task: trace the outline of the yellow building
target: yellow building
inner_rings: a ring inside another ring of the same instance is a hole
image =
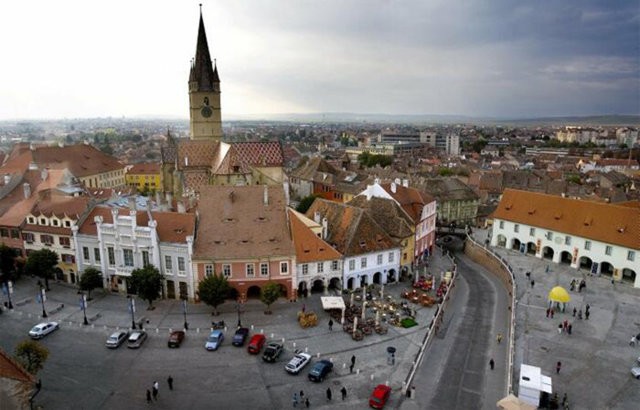
[[[162,188],[162,173],[160,164],[156,163],[137,163],[139,164],[130,165],[127,170],[125,177],[125,179],[127,186],[134,187],[140,192],[146,192],[150,191],[154,192]]]

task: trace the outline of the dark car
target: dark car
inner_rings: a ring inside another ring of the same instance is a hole
[[[243,346],[247,337],[249,333],[249,329],[247,328],[240,328],[238,329],[237,329],[233,337],[232,342],[233,345],[238,347]]]
[[[370,397],[369,402],[369,406],[376,409],[382,409],[388,400],[392,389],[388,386],[383,384],[379,384],[373,391]]]
[[[333,367],[333,363],[327,360],[321,360],[316,362],[312,368],[309,372],[308,376],[309,380],[316,382],[322,382],[328,373],[332,371]]]
[[[266,341],[266,337],[262,334],[256,334],[254,335],[253,335],[248,345],[248,352],[251,354],[259,354]]]
[[[176,347],[180,347],[181,344],[184,339],[185,335],[185,331],[173,331],[172,333],[171,331],[168,341],[168,347],[171,348]]]
[[[266,348],[264,352],[262,357],[264,361],[272,363],[276,361],[283,351],[283,345],[278,343],[269,343]]]

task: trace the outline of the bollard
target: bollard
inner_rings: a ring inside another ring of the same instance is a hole
[[[333,358],[331,358],[333,357],[329,358],[329,360],[332,364],[333,362]]]
[[[227,330],[227,326],[226,327],[225,325],[224,330],[226,333],[228,329]],[[210,329],[213,331],[213,328]]]
[[[274,334],[272,332],[270,335],[270,339],[273,339],[274,338]]]
[[[320,355],[319,351],[316,355],[316,356],[319,360],[320,357]]]
[[[282,338],[282,342],[284,345],[285,341],[285,338]]]
[[[169,333],[173,332],[172,331],[172,328],[169,328]]]
[[[346,369],[346,363],[343,363],[343,370]]]
[[[305,347],[305,353],[308,353],[308,347]]]
[[[360,369],[356,369],[356,375],[359,375],[360,371]]]
[[[251,325],[251,329],[253,332],[254,328],[254,325]]]
[[[157,335],[159,333],[159,329],[157,328],[155,330]]]
[[[198,333],[200,333],[200,328],[196,328],[196,333],[200,334]]]
[[[262,329],[260,329],[260,333],[264,333],[264,330]]]
[[[372,382],[374,379],[374,374],[371,374],[370,379]]]
[[[293,348],[295,351],[296,347],[296,342],[293,342]],[[283,340],[284,342],[284,339]]]
[[[386,380],[385,383],[386,386],[389,386],[390,384],[389,380]]]
[[[95,326],[94,324],[91,324],[91,327],[92,329],[96,327]]]

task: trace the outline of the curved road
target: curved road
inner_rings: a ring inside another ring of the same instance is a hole
[[[478,409],[495,409],[497,400],[505,396],[507,349],[508,300],[506,291],[499,282],[481,266],[475,263],[460,252],[456,256],[459,275],[448,307],[445,313],[443,325],[427,351],[414,380],[417,408]],[[495,338],[499,332],[505,336],[499,345]],[[495,362],[495,369],[491,370],[488,363],[492,357]],[[414,407],[408,403],[408,408]]]

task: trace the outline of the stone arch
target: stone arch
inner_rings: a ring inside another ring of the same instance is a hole
[[[581,256],[578,260],[578,268],[580,269],[591,270],[593,263],[593,262],[589,257],[585,256]]]
[[[570,265],[572,262],[572,256],[570,252],[568,251],[562,251],[560,255],[560,263],[562,264],[566,264]]]
[[[528,242],[527,244],[527,248],[526,253],[530,255],[535,255],[536,251],[537,248],[535,243],[533,242]]]
[[[506,247],[507,239],[504,235],[500,234],[497,237],[497,246],[502,247]]]
[[[287,298],[288,298],[288,290],[286,285],[279,283],[280,293],[282,297]]]
[[[247,289],[246,299],[252,298],[259,298],[261,293],[261,289],[259,286],[255,285],[251,286]]]
[[[360,278],[360,286],[358,287],[363,287],[367,286],[368,282],[369,282],[368,277],[367,275],[362,275]]]
[[[347,289],[351,290],[354,289],[355,281],[356,280],[352,277],[349,277],[347,281]]]
[[[387,283],[392,283],[396,281],[397,279],[397,272],[394,270],[396,269],[390,269],[387,273]]]
[[[630,268],[623,268],[622,271],[622,280],[626,282],[630,282],[630,283],[634,284],[636,280],[636,271]]]
[[[382,276],[381,272],[375,272],[373,276],[373,283],[376,284],[381,284],[381,280]]]
[[[318,278],[314,280],[313,279],[312,283],[311,290],[310,288],[311,293],[319,293],[324,292],[324,282],[322,278]]]
[[[543,259],[553,260],[554,254],[555,253],[554,249],[548,246],[544,246],[542,250],[542,255]]]
[[[613,276],[614,268],[613,266],[610,262],[604,261],[602,262],[601,262],[599,267],[600,271],[600,274],[611,277]]]
[[[517,238],[513,238],[511,242],[511,249],[513,250],[520,251],[520,249],[521,241]]]
[[[335,277],[331,279],[330,279],[328,287],[331,290],[339,290],[341,287],[341,282],[340,278]]]

